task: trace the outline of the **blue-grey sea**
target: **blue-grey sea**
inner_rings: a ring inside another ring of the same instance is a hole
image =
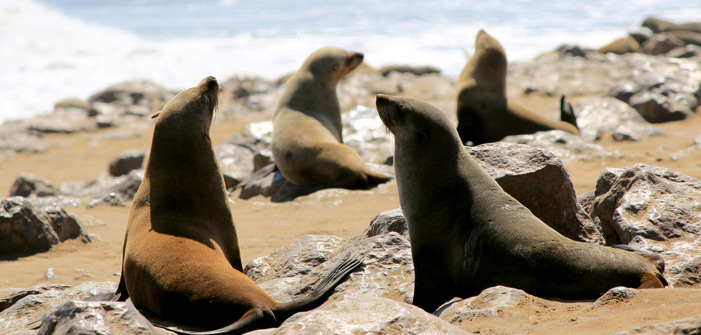
[[[365,53],[365,62],[372,66],[391,64],[430,65],[440,68],[446,75],[457,75],[473,49],[474,37],[478,29],[484,29],[501,41],[510,61],[524,61],[566,43],[595,48],[638,28],[644,18],[651,15],[675,21],[701,21],[701,2],[685,0],[632,0],[626,1],[592,0],[546,1],[539,0],[441,1],[412,0],[390,1],[210,0],[206,1],[166,0],[151,1],[141,0],[0,0],[0,123],[50,112],[55,102],[66,97],[86,98],[91,94],[111,84],[130,79],[149,79],[176,91],[191,86],[208,74],[223,80],[235,75],[253,75],[274,78],[296,70],[309,53],[323,46],[333,45]]]

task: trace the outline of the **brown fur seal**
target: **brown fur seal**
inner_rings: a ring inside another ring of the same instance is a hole
[[[477,35],[475,43],[475,52],[464,67],[458,79],[458,97],[457,104],[458,132],[463,142],[471,141],[474,145],[479,144],[498,141],[509,135],[527,134],[539,131],[558,129],[579,135],[576,125],[566,122],[550,120],[529,110],[506,97],[506,86],[507,64],[506,55],[500,43],[481,29]],[[570,118],[574,121],[574,115]]]
[[[289,303],[277,303],[243,273],[236,231],[228,203],[223,177],[213,150],[209,133],[214,111],[217,104],[219,87],[215,77],[206,77],[196,86],[180,93],[171,100],[157,116],[152,143],[143,181],[134,198],[128,221],[124,247],[123,278],[126,289],[135,306],[160,318],[186,325],[210,329],[230,325],[213,333],[237,333],[275,326],[294,313],[316,307],[326,299],[336,285],[359,264],[359,260],[346,257],[310,295]]]
[[[480,166],[465,149],[452,123],[442,111],[426,103],[410,99],[378,95],[377,106],[381,119],[395,137],[395,168],[401,206],[408,225],[415,272],[414,304],[430,312],[453,297],[471,297],[489,287],[501,285],[522,289],[534,295],[570,299],[594,299],[616,285],[641,288],[664,287],[666,281],[654,262],[638,254],[609,247],[570,240],[549,227],[502,189]],[[656,263],[661,257],[654,255],[653,259]]]
[[[618,39],[598,49],[594,50],[595,52],[602,53],[627,54],[625,53],[639,53],[641,50],[641,45],[635,37],[631,36],[628,36],[623,38]]]
[[[388,181],[389,177],[368,169],[363,160],[354,150],[343,144],[340,108],[336,93],[336,87],[339,81],[362,62],[364,56],[360,53],[347,51],[343,49],[327,47],[318,50],[311,54],[300,68],[287,82],[278,102],[273,120],[272,149],[274,160],[282,175],[293,184],[301,186],[315,186],[338,187],[354,189],[364,188]]]
[[[642,26],[650,29],[654,33],[666,32],[671,31],[687,31],[692,32],[701,33],[701,23],[699,22],[676,24],[672,22],[659,19],[653,17],[649,17],[643,21]]]

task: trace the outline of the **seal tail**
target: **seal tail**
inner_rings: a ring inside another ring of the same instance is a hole
[[[565,100],[565,95],[562,95],[560,102],[560,110],[561,112],[560,117],[562,121],[572,124],[575,128],[579,129],[577,122],[575,113],[571,104]]]

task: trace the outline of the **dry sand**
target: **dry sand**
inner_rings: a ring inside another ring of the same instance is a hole
[[[238,232],[243,262],[268,254],[306,234],[331,234],[346,238],[358,235],[367,227],[372,217],[382,211],[399,207],[396,183],[392,182],[369,191],[327,191],[320,196],[313,194],[288,203],[272,203],[266,198],[259,197],[248,200],[234,199],[232,210]],[[539,299],[504,313],[495,318],[476,318],[461,327],[471,331],[485,333],[601,334],[653,323],[680,319],[701,313],[701,289],[666,289],[642,292],[631,301],[613,303],[591,310],[591,302],[561,302]],[[24,288],[39,284],[56,283],[75,285],[84,281],[118,281],[123,239],[129,208],[100,206],[92,209],[66,208],[85,224],[89,233],[99,235],[102,240],[87,244],[76,241],[65,242],[44,253],[12,260],[0,260],[0,288]],[[87,181],[107,172],[108,162],[122,152],[132,149],[149,149],[152,127],[144,130],[142,137],[119,140],[94,140],[96,134],[47,135],[44,140],[52,147],[43,154],[19,154],[13,159],[0,163],[0,191],[7,195],[15,178],[22,172],[30,172],[57,185],[67,181]],[[701,180],[701,149],[674,160],[670,158],[671,154],[690,147],[694,139],[701,136],[701,116],[695,115],[687,120],[658,125],[666,131],[667,136],[648,138],[639,142],[615,142],[607,136],[597,144],[624,151],[626,159],[607,159],[588,162],[564,161],[578,194],[593,189],[601,170],[606,167],[625,167],[640,163],[663,166]],[[235,120],[224,120],[214,125],[212,135],[214,144],[223,143],[246,125]],[[529,96],[521,98],[524,104],[549,110],[558,105],[555,97]],[[47,268],[55,268],[56,278],[52,280],[43,279]],[[441,105],[451,105],[447,98]]]

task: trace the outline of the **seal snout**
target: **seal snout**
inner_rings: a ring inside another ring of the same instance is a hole
[[[346,66],[349,67],[354,68],[359,65],[363,61],[364,57],[364,54],[357,52],[353,52],[346,60]]]

